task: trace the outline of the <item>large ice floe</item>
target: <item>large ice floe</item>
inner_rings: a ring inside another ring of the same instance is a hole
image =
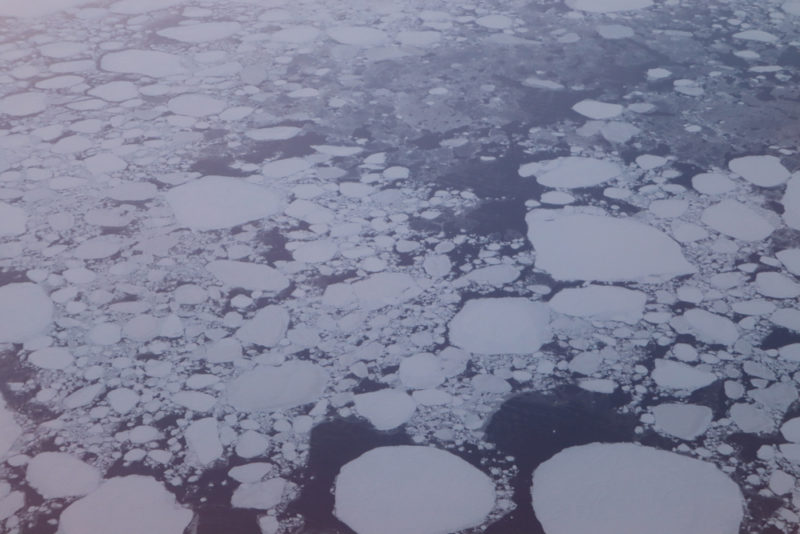
[[[535,469],[533,479],[532,498],[534,510],[546,534],[583,534],[587,532],[615,534],[622,532],[648,532],[654,534],[710,534],[737,534],[743,517],[743,497],[736,483],[712,464],[677,454],[632,444],[594,444],[565,449]]]
[[[534,210],[526,218],[529,238],[536,252],[536,266],[560,280],[618,281],[657,278],[667,278],[694,273],[697,269],[683,256],[680,246],[668,236],[657,229],[636,220],[586,214],[553,214]]]
[[[335,481],[335,515],[358,534],[444,534],[479,525],[491,511],[495,502],[495,489],[491,479],[479,470],[460,458],[448,452],[429,447],[398,446],[373,449],[342,467]]]

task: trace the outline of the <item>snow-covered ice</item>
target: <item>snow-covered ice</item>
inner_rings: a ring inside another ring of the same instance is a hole
[[[590,119],[599,120],[610,119],[616,117],[622,113],[624,109],[622,105],[618,104],[603,102],[591,99],[587,99],[577,103],[571,108],[576,112]]]
[[[743,517],[743,497],[737,484],[712,464],[670,452],[627,443],[610,444],[593,443],[563,450],[536,468],[533,477],[532,499],[535,512],[546,534],[618,534],[622,532],[647,532],[651,534],[710,534],[737,534]]]
[[[711,409],[705,406],[690,404],[661,404],[653,408],[653,413],[655,417],[655,427],[660,431],[672,436],[687,440],[692,440],[703,434],[708,428],[711,423],[713,415]]]
[[[37,455],[29,461],[26,470],[26,480],[44,499],[83,496],[93,491],[99,486],[101,479],[101,474],[98,469],[69,454],[60,452],[45,452]]]
[[[780,159],[774,156],[766,155],[748,156],[732,159],[729,163],[729,169],[751,183],[761,187],[775,187],[784,183],[789,179],[790,175],[789,171],[783,166]]]
[[[323,368],[313,363],[302,361],[291,361],[275,367],[261,366],[245,372],[227,384],[227,400],[238,410],[246,412],[265,412],[315,402],[325,389],[328,379],[328,372]]]
[[[637,10],[652,6],[653,4],[652,0],[566,0],[566,3],[570,8],[583,11],[598,13],[605,13],[621,11]]]
[[[717,377],[713,372],[703,370],[693,366],[671,360],[659,359],[655,359],[655,368],[651,375],[656,384],[662,388],[678,390],[693,391],[706,386],[716,381]]]
[[[261,309],[250,319],[239,328],[236,333],[236,337],[244,343],[260,345],[266,347],[272,347],[278,344],[284,337],[288,328],[290,320],[289,314],[284,307],[276,305],[270,305]]]
[[[542,345],[550,340],[552,334],[549,328],[550,314],[547,305],[523,298],[510,297],[506,298],[470,299],[449,323],[449,337],[452,344],[471,352],[482,354],[527,354],[536,352]]]
[[[549,302],[550,307],[555,311],[563,314],[580,317],[587,317],[591,319],[621,321],[634,324],[642,318],[647,297],[646,293],[615,286],[607,286],[591,285],[581,288],[565,289],[556,294]]]
[[[220,441],[218,425],[217,420],[211,417],[195,420],[189,424],[185,432],[185,437],[186,443],[193,456],[202,464],[208,464],[218,459],[223,454],[223,447]]]
[[[178,41],[188,43],[202,43],[224,39],[229,37],[237,33],[241,27],[238,23],[234,22],[216,21],[170,27],[158,31],[157,35]]]
[[[206,269],[226,285],[233,288],[242,288],[252,290],[259,290],[271,292],[278,292],[288,287],[290,283],[289,279],[278,270],[267,265],[240,261],[224,260],[214,260],[207,265]]]
[[[224,101],[203,94],[187,93],[175,97],[169,100],[167,107],[175,114],[193,117],[205,117],[211,115],[217,114],[227,107]]]
[[[521,177],[536,176],[538,183],[549,187],[570,189],[595,186],[614,178],[622,174],[622,169],[615,162],[586,157],[569,156],[546,161],[524,164],[518,169]]]
[[[53,303],[45,292],[39,285],[27,282],[3,285],[0,289],[0,342],[23,342],[30,338],[43,333],[50,326],[54,309]]]
[[[335,516],[359,534],[444,534],[480,525],[495,505],[495,488],[490,478],[467,462],[448,452],[430,447],[394,446],[373,449],[342,467],[335,481]]]
[[[16,117],[21,117],[40,113],[46,109],[48,105],[48,100],[45,93],[35,92],[27,92],[23,93],[18,93],[3,97],[0,101],[0,113],[10,115]]]
[[[748,241],[758,241],[770,235],[774,229],[770,222],[750,208],[734,200],[727,199],[705,209],[702,215],[702,222],[717,231],[728,236]]]

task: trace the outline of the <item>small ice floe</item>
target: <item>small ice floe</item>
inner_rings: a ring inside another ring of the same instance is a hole
[[[46,499],[83,496],[93,491],[99,486],[101,479],[100,471],[96,468],[67,453],[57,452],[46,452],[35,455],[29,462],[26,469],[26,479],[30,486]]]
[[[572,109],[579,114],[591,119],[600,120],[610,119],[618,116],[624,111],[623,105],[603,102],[591,99],[587,99],[579,102],[572,106]]]
[[[750,208],[734,200],[727,199],[705,209],[702,214],[701,219],[704,224],[725,235],[747,241],[759,241],[770,235],[774,229],[770,222]]]
[[[651,534],[710,534],[737,534],[743,517],[744,500],[738,485],[712,464],[674,453],[632,444],[621,443],[615,444],[593,443],[563,450],[536,468],[533,475],[532,500],[536,515],[546,534],[618,534],[622,532],[647,532]]]
[[[786,188],[784,195],[781,200],[784,210],[783,218],[788,227],[800,230],[800,176],[794,176],[789,182]]]
[[[753,41],[771,44],[775,43],[779,40],[777,36],[768,32],[761,30],[744,30],[746,31],[739,32],[733,35],[733,38],[743,40]]]
[[[692,187],[700,193],[711,195],[719,195],[733,191],[736,187],[736,183],[727,176],[720,173],[702,173],[692,177]]]
[[[235,22],[219,21],[187,25],[183,25],[165,28],[156,32],[159,36],[187,43],[202,43],[220,40],[227,38],[237,33],[241,28],[240,24]]]
[[[27,213],[23,208],[0,202],[0,236],[13,236],[25,234],[27,226]]]
[[[170,111],[175,114],[198,118],[220,113],[226,106],[224,101],[202,94],[188,93],[174,97],[168,101],[167,106]]]
[[[621,11],[637,10],[652,6],[653,4],[652,0],[565,0],[566,5],[572,9],[597,13],[607,13]]]
[[[257,311],[255,315],[244,323],[236,332],[236,337],[244,343],[259,345],[266,347],[272,347],[277,345],[285,336],[290,320],[289,314],[284,307],[277,305],[269,305]]]
[[[782,164],[778,157],[767,155],[758,155],[754,156],[747,156],[733,159],[728,163],[729,168],[732,172],[737,174],[752,184],[762,187],[775,187],[784,184],[790,177],[790,173]]]
[[[51,323],[54,307],[52,301],[39,285],[27,282],[8,284],[0,287],[0,343],[19,343],[45,332]]]
[[[16,117],[20,117],[38,114],[45,110],[48,105],[47,97],[44,93],[32,92],[24,92],[10,95],[0,99],[0,114],[4,114]]]
[[[668,404],[657,405],[653,409],[653,414],[655,418],[655,428],[663,433],[686,440],[693,440],[705,433],[711,423],[713,417],[712,410],[706,406],[691,404]]]
[[[303,361],[291,361],[278,366],[260,366],[245,372],[228,383],[227,390],[228,400],[233,407],[244,412],[265,412],[315,402],[325,389],[328,379],[328,372],[318,365]]]
[[[655,368],[651,374],[651,376],[658,386],[668,389],[681,390],[690,392],[706,386],[716,381],[717,377],[713,372],[702,370],[684,363],[662,359],[655,359]]]
[[[271,35],[271,40],[278,43],[297,44],[309,43],[317,39],[321,32],[316,27],[303,25],[296,26],[286,27],[277,31]]]
[[[386,44],[388,41],[388,37],[385,32],[377,29],[363,26],[340,26],[332,28],[327,31],[328,35],[335,41],[341,44],[363,47],[368,47]]]
[[[223,452],[223,447],[220,441],[218,424],[215,418],[208,417],[192,421],[185,430],[184,436],[188,449],[193,457],[202,465],[210,464],[222,456]]]
[[[518,297],[490,298],[469,300],[449,323],[449,337],[452,344],[474,353],[485,354],[528,354],[536,352],[542,345],[550,340],[552,334],[549,328],[550,315],[547,305]]]
[[[588,318],[594,320],[605,320],[620,321],[635,324],[642,318],[647,297],[645,293],[616,286],[606,286],[592,285],[584,288],[563,289],[548,302],[553,310],[566,315]]]
[[[160,78],[183,73],[185,70],[180,56],[160,51],[148,50],[130,49],[108,53],[100,59],[100,68],[105,71],[118,73],[139,74],[156,78]]]
[[[612,179],[622,174],[622,168],[614,162],[587,157],[568,156],[544,161],[528,163],[521,165],[518,172],[521,177],[536,176],[538,184],[550,187],[571,189],[594,186]]]
[[[342,467],[335,481],[335,516],[358,534],[441,534],[478,526],[485,520],[495,505],[495,488],[490,478],[467,462],[448,452],[429,447],[415,446],[376,447]]]
[[[356,412],[367,419],[378,430],[390,430],[403,424],[410,419],[416,409],[416,403],[413,398],[403,391],[392,389],[384,389],[373,392],[358,394],[353,397]]]
[[[207,270],[228,287],[271,292],[278,292],[288,287],[290,283],[289,279],[278,270],[267,265],[239,261],[225,260],[215,260],[206,265]]]
[[[629,38],[634,37],[635,33],[633,29],[627,26],[616,24],[602,24],[597,26],[596,25],[596,30],[602,38],[612,40]]]

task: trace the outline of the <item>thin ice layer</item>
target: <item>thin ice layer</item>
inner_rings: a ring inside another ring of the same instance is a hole
[[[614,281],[637,280],[653,277],[661,279],[694,273],[696,269],[684,257],[678,244],[660,231],[645,224],[629,219],[584,214],[564,215],[547,220],[541,217],[535,212],[530,212],[526,218],[528,237],[536,251],[536,267],[550,273],[556,280],[581,280]]]
[[[494,485],[489,477],[465,461],[450,453],[430,447],[396,446],[373,449],[343,466],[335,482],[335,515],[358,534],[447,534],[481,524],[493,508],[495,500]]]
[[[533,507],[546,534],[610,534],[631,533],[666,534],[738,534],[743,514],[743,497],[738,486],[712,464],[677,454],[632,444],[608,444],[594,443],[565,449],[539,466],[534,472],[532,493]]]

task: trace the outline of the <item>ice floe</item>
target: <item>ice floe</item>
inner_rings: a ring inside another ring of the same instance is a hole
[[[328,29],[327,33],[333,40],[341,44],[365,47],[369,47],[384,44],[388,42],[388,37],[386,33],[378,29],[362,26],[340,26]]]
[[[236,337],[244,343],[260,345],[266,347],[272,347],[278,344],[285,336],[290,320],[289,313],[284,307],[277,305],[269,305],[257,311],[255,315],[241,326],[236,333]]]
[[[452,344],[471,352],[482,354],[527,354],[536,352],[543,344],[549,341],[552,334],[549,328],[549,310],[545,304],[523,298],[509,297],[503,298],[474,299],[466,302],[463,307],[449,323],[449,337]]]
[[[521,177],[536,176],[538,183],[550,187],[571,189],[598,185],[622,174],[622,169],[615,162],[586,157],[569,156],[546,161],[524,164],[518,169]]]
[[[318,365],[302,361],[291,361],[275,367],[261,366],[245,372],[227,384],[228,402],[237,409],[246,412],[267,412],[283,408],[287,408],[316,401],[324,390],[328,379],[328,373]]]
[[[373,449],[342,467],[335,481],[335,516],[359,534],[442,534],[480,525],[494,507],[495,499],[494,485],[489,477],[465,461],[450,453],[430,447],[396,446]]]
[[[712,464],[670,452],[632,444],[608,444],[594,443],[565,449],[536,468],[533,477],[532,499],[535,512],[546,534],[582,534],[590,531],[598,534],[647,531],[652,534],[671,534],[678,532],[685,534],[737,534],[743,517],[743,498],[739,487],[726,475]]]
[[[175,114],[193,117],[205,117],[211,115],[217,114],[223,110],[226,106],[225,102],[207,95],[190,93],[177,96],[169,100],[167,107]]]
[[[620,287],[591,285],[583,288],[565,289],[556,294],[549,302],[550,308],[560,313],[573,316],[590,318],[596,320],[604,320],[621,321],[634,324],[642,318],[647,297],[645,293]]]
[[[45,452],[37,455],[29,461],[26,470],[26,480],[44,499],[83,496],[95,490],[99,485],[102,478],[100,471],[96,468],[67,453],[55,452]]]
[[[800,230],[800,176],[795,176],[789,181],[781,201],[784,207],[783,219],[789,227]]]
[[[0,342],[23,342],[30,338],[43,333],[50,326],[54,309],[53,302],[39,285],[26,282],[3,285],[0,289]]]
[[[655,419],[655,427],[660,431],[672,436],[687,440],[692,440],[705,433],[711,423],[713,417],[712,410],[706,406],[690,404],[661,404],[652,408]]]
[[[727,199],[705,209],[701,218],[702,222],[717,231],[728,236],[747,241],[758,241],[770,235],[774,229],[771,223],[766,219],[747,206],[731,199]]]
[[[16,440],[22,433],[22,429],[15,419],[12,411],[7,408],[5,401],[0,394],[0,459],[4,458],[12,448]]]
[[[100,59],[100,68],[106,71],[120,73],[139,74],[156,78],[160,78],[182,73],[185,71],[181,57],[177,55],[159,51],[151,50],[130,49],[114,52],[109,52]]]
[[[227,286],[234,288],[242,288],[252,290],[259,290],[271,292],[278,292],[288,287],[290,283],[288,278],[275,268],[266,265],[240,261],[224,260],[214,260],[207,265],[206,269]]]
[[[410,419],[416,409],[416,402],[405,392],[393,389],[385,389],[373,392],[355,395],[353,399],[356,411],[362,416],[369,420],[374,427],[379,430],[390,430],[401,425]]]
[[[186,25],[176,26],[163,29],[156,32],[160,36],[187,43],[203,43],[225,39],[237,33],[241,28],[240,24],[233,22],[217,21]]]
[[[751,183],[761,187],[773,187],[778,186],[784,183],[789,179],[790,175],[789,171],[783,166],[779,158],[768,155],[761,155],[757,156],[748,156],[732,159],[729,163],[729,169]]]
[[[34,92],[26,92],[24,93],[18,93],[3,97],[0,101],[0,113],[16,117],[21,117],[40,113],[46,109],[48,105],[47,97],[44,93]]]
[[[0,236],[12,236],[25,234],[27,226],[27,214],[25,210],[19,207],[0,202]]]
[[[596,120],[601,120],[614,118],[621,114],[624,108],[618,104],[608,103],[590,99],[579,101],[571,107],[574,111],[588,118]]]

